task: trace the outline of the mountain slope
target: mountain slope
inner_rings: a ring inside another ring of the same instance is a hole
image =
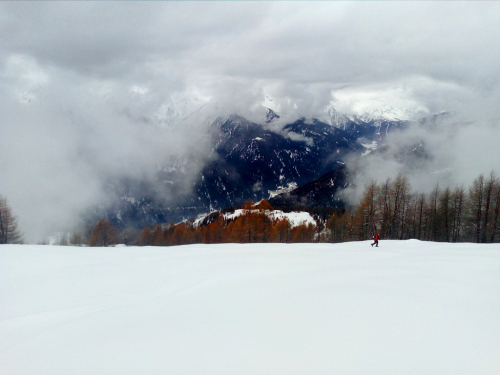
[[[212,152],[198,160],[170,160],[167,164],[160,166],[155,181],[128,180],[112,181],[109,185],[116,198],[106,206],[97,208],[90,216],[94,219],[104,217],[117,226],[128,226],[143,227],[150,224],[174,222],[195,217],[199,214],[226,207],[240,205],[249,199],[256,201],[267,199],[283,190],[291,191],[293,186],[301,186],[298,190],[288,195],[279,197],[280,205],[306,204],[317,207],[326,205],[335,207],[342,206],[342,202],[334,199],[336,191],[345,185],[345,171],[340,164],[349,154],[364,155],[369,149],[377,149],[390,131],[406,126],[406,122],[384,121],[380,118],[366,122],[359,119],[353,120],[332,110],[329,114],[336,122],[327,123],[314,119],[310,121],[299,119],[276,130],[274,124],[281,116],[269,108],[261,124],[251,122],[240,116],[234,115],[227,118],[218,118],[209,125],[210,141],[213,145]],[[193,175],[194,170],[201,171]]]
[[[220,124],[221,134],[215,153],[219,156],[203,169],[195,190],[201,202],[211,207],[223,207],[242,203],[247,199],[258,200],[269,197],[270,192],[291,184],[302,185],[335,168],[338,162],[348,154],[354,152],[361,154],[364,149],[353,136],[339,129],[317,121],[310,124],[301,119],[284,127],[281,134],[274,133],[257,124],[251,123],[240,117],[234,117]]]
[[[339,189],[344,189],[347,185],[347,172],[344,164],[338,161],[336,168],[330,171],[316,179],[305,184],[289,192],[283,193],[269,199],[270,204],[274,207],[293,206],[322,207],[343,207],[343,202],[339,199],[335,197]]]

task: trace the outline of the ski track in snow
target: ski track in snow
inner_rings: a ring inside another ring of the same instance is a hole
[[[242,244],[196,245],[157,248],[151,247],[82,248],[32,245],[0,245],[0,374],[342,374],[499,374],[500,368],[500,245],[454,244],[382,240],[379,248],[371,248],[368,241],[339,244]]]

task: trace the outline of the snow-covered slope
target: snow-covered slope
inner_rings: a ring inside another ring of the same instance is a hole
[[[427,243],[415,241],[382,241],[379,248],[373,248],[365,241],[341,244],[253,244],[196,245],[165,248],[83,248],[19,245],[0,245],[0,371],[1,375],[134,374],[223,374],[254,375],[364,374],[375,375],[428,374],[497,374],[500,368],[500,245]]]
[[[352,113],[345,114],[338,112],[334,105],[330,104],[324,110],[326,118],[325,121],[333,126],[344,128],[351,126],[350,122],[358,125],[363,124],[386,122],[399,122],[416,121],[422,117],[424,112],[416,108],[397,108],[389,105],[373,108],[369,110],[360,108]]]
[[[351,120],[352,121],[350,118],[345,115],[340,113],[336,110],[334,106],[329,106],[325,108],[326,122],[333,126],[345,129]]]
[[[316,226],[316,222],[312,216],[307,212],[290,212],[286,213],[280,210],[273,210],[267,211],[267,210],[263,212],[271,219],[274,220],[280,220],[287,219],[290,224],[292,228],[301,225],[311,225]],[[229,220],[233,220],[244,214],[248,212],[259,212],[259,210],[254,210],[238,209],[233,212],[223,215],[224,219]]]
[[[414,121],[419,118],[417,110],[407,109],[401,109],[390,106],[384,106],[386,107],[379,108],[369,111],[362,112],[358,114],[349,115],[348,117],[352,120],[356,122],[361,122],[368,123],[374,121],[388,121],[392,122],[409,121]]]

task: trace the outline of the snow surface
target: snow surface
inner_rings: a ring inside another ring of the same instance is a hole
[[[146,247],[84,248],[28,245],[0,245],[0,374],[65,374],[236,374],[241,375],[346,374],[419,374],[500,374],[500,245],[442,244],[407,241],[381,241],[380,248],[371,248],[368,241],[339,244],[250,244],[195,245],[163,248]]]

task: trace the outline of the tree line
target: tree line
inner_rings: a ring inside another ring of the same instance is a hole
[[[220,212],[213,212],[203,225],[198,225],[191,221],[187,221],[176,224],[149,226],[143,229],[136,243],[140,246],[171,246],[200,243],[210,244],[215,243],[255,243],[278,242],[284,243],[297,242],[312,242],[317,234],[317,226],[310,223],[293,226],[286,218],[278,219],[271,218],[267,213],[273,209],[266,199],[255,206],[249,199],[242,208],[242,214],[236,218],[228,219]],[[107,221],[101,220],[92,231],[88,242],[88,246],[106,246],[112,244],[108,241],[116,242],[120,237]],[[122,236],[121,241],[125,242],[129,241]]]
[[[482,174],[474,180],[470,187],[441,188],[437,184],[429,194],[413,192],[407,178],[401,175],[380,183],[373,181],[366,186],[358,204],[345,212],[336,210],[327,220],[323,214],[313,215],[317,223],[294,226],[285,218],[275,220],[267,214],[274,208],[265,200],[256,205],[249,201],[242,206],[242,215],[227,220],[223,212],[214,212],[199,224],[192,221],[147,227],[138,231],[130,228],[122,229],[119,233],[105,220],[101,220],[84,236],[75,232],[64,244],[99,246],[107,246],[119,243],[144,246],[168,246],[201,243],[317,242],[341,242],[371,239],[377,232],[381,239],[417,239],[427,241],[491,243],[500,241],[500,179],[492,172],[486,177]],[[18,218],[7,203],[6,199],[0,196],[0,244],[13,243],[22,243],[23,237],[18,225]]]
[[[475,242],[479,243],[496,242],[500,241],[500,186],[499,179],[492,171],[488,177],[481,174],[468,189],[461,186],[452,189],[448,187],[441,189],[437,184],[429,194],[425,194],[413,192],[407,178],[401,175],[393,180],[389,179],[382,183],[371,182],[366,187],[359,203],[352,215],[347,212],[346,217],[330,219],[336,222],[334,230],[338,231],[337,237],[352,239],[365,239],[376,233],[383,239],[416,239],[430,241],[455,242]]]
[[[380,183],[373,181],[367,185],[357,206],[341,214],[336,212],[326,221],[318,219],[315,226],[301,226],[292,228],[286,219],[274,223],[262,212],[248,211],[244,216],[226,224],[220,217],[206,226],[195,228],[189,222],[163,229],[163,237],[160,234],[160,226],[153,232],[144,231],[140,243],[153,245],[161,243],[161,237],[164,245],[188,243],[247,242],[340,242],[371,239],[377,232],[382,239],[417,239],[426,241],[491,243],[500,241],[500,180],[492,171],[487,178],[482,174],[474,180],[470,187],[441,188],[437,184],[429,194],[413,192],[407,178],[401,175]],[[267,201],[259,210],[272,209]]]
[[[144,228],[135,244],[142,246],[169,246],[200,243],[256,243],[273,242],[282,243],[305,242],[341,242],[371,239],[377,232],[381,239],[417,239],[426,241],[491,243],[500,241],[500,180],[493,172],[487,177],[480,175],[467,190],[463,185],[452,189],[448,187],[442,189],[437,184],[429,194],[413,192],[407,178],[401,175],[393,179],[388,179],[381,184],[373,181],[366,186],[359,202],[355,207],[342,213],[337,210],[326,220],[320,215],[315,215],[316,224],[305,224],[294,226],[285,218],[273,219],[266,212],[274,210],[266,199],[255,206],[250,200],[246,202],[241,215],[232,219],[226,219],[222,212],[214,212],[199,225],[190,220],[178,224],[160,225]],[[102,219],[90,234],[89,246],[105,246],[116,242],[117,236],[109,224]]]
[[[304,224],[293,227],[287,219],[273,219],[266,213],[273,209],[268,201],[264,200],[257,205],[248,200],[242,208],[242,214],[236,218],[228,219],[220,212],[213,212],[204,223],[199,225],[190,220],[176,224],[172,223],[166,226],[159,225],[143,228],[138,242],[138,246],[170,246],[199,243],[253,243],[276,242],[311,242],[316,234],[316,226],[312,224]]]

